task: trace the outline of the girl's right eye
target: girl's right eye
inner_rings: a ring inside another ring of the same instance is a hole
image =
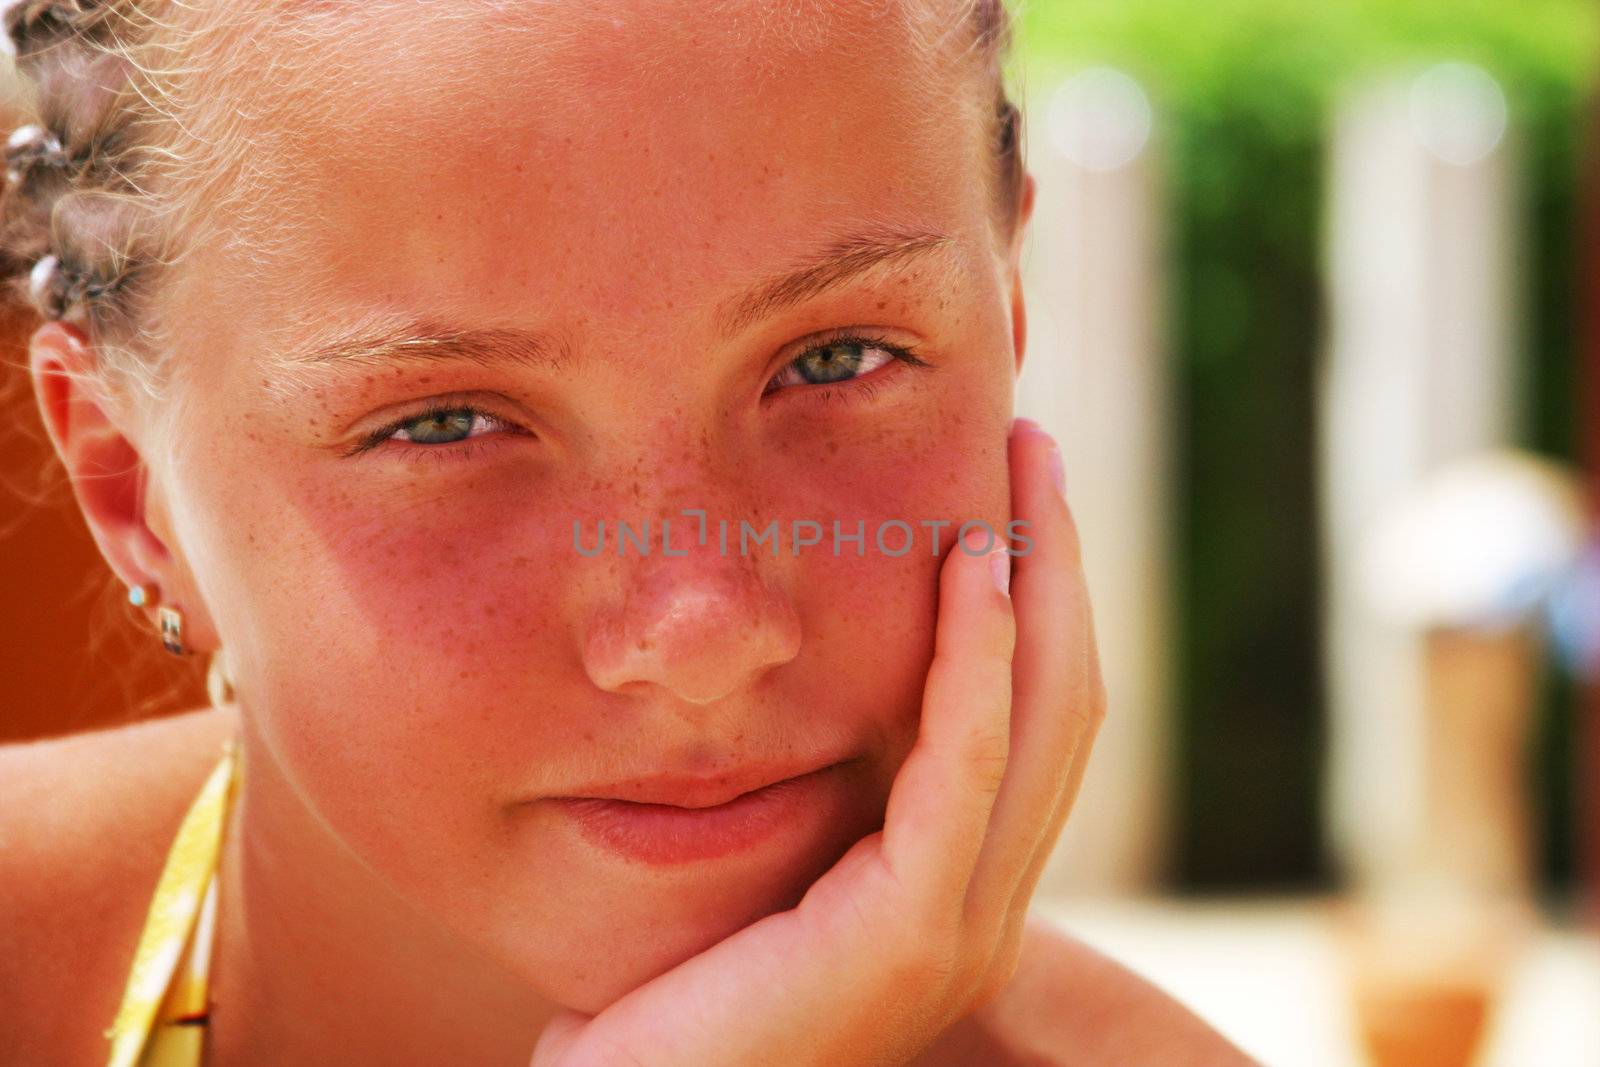
[[[501,433],[525,434],[521,428],[481,408],[465,404],[436,404],[423,410],[398,418],[367,434],[348,454],[353,455],[391,445],[413,453],[440,453],[453,450],[448,446],[477,444],[478,439]]]

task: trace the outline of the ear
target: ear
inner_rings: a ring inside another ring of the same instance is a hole
[[[180,608],[184,617],[184,643],[191,651],[216,646],[211,626],[182,562],[172,550],[171,528],[160,487],[152,485],[149,466],[125,428],[132,414],[109,393],[96,366],[93,350],[81,329],[68,323],[53,320],[40,327],[30,339],[29,368],[44,425],[70,479],[75,498],[101,554],[124,585],[150,585],[153,595],[144,610],[153,623],[158,603]]]
[[[1015,371],[1020,376],[1025,355],[1027,330],[1026,313],[1021,268],[1021,253],[1033,215],[1036,192],[1036,180],[1031,172],[1025,172],[1017,221],[1008,258],[1011,314],[1013,331]]]

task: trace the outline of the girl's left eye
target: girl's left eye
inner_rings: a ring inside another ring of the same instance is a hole
[[[814,345],[779,371],[767,384],[764,394],[795,385],[839,383],[863,376],[895,360],[917,365],[924,365],[909,349],[874,339],[848,336],[836,338]]]

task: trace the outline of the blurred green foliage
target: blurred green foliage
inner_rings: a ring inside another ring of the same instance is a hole
[[[1013,0],[1019,16],[1018,92],[1026,110],[1063,74],[1089,64],[1113,64],[1141,80],[1157,108],[1170,211],[1171,299],[1169,342],[1178,394],[1175,561],[1178,584],[1175,691],[1177,699],[1174,885],[1191,890],[1323,886],[1334,876],[1319,830],[1325,717],[1318,609],[1322,591],[1316,497],[1314,390],[1324,322],[1321,273],[1325,132],[1339,92],[1368,76],[1444,60],[1474,61],[1497,77],[1506,90],[1518,153],[1525,280],[1522,296],[1525,445],[1561,458],[1576,456],[1574,273],[1578,173],[1590,98],[1600,66],[1600,4],[1584,0]],[[1556,684],[1532,752],[1534,779],[1542,784],[1549,877],[1560,882],[1571,873],[1571,689]]]

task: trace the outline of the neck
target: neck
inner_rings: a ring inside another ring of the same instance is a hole
[[[236,1067],[268,1063],[338,1063],[347,1067],[429,1065],[449,1062],[526,1067],[539,1033],[559,1007],[405,902],[354,857],[303,804],[254,737],[242,740],[240,781],[229,816],[219,868],[219,912],[210,983],[212,1009],[205,1055],[206,1067]]]

